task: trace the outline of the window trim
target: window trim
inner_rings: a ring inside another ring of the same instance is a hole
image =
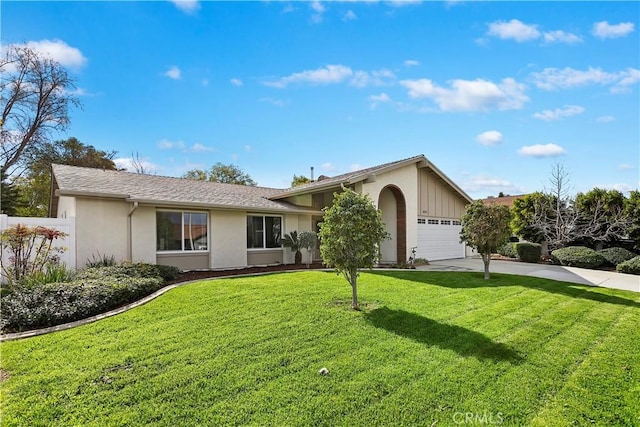
[[[245,244],[246,250],[254,252],[261,251],[283,251],[284,247],[282,243],[283,234],[284,228],[284,215],[273,214],[251,213],[247,213],[245,218],[254,217],[262,217],[263,221],[263,242],[262,241],[263,246],[258,248],[254,247],[252,248],[246,247],[248,244],[248,240]],[[266,229],[265,218],[267,217],[280,218],[280,228],[281,226],[280,235],[280,246],[276,247],[266,247],[266,234],[264,231]]]
[[[209,253],[211,245],[209,240],[210,232],[210,216],[208,211],[183,210],[177,209],[164,209],[156,208],[156,254],[182,254],[186,255],[193,254],[202,254]],[[157,229],[158,231],[157,213],[166,212],[181,213],[181,230],[183,234],[181,241],[182,249],[178,250],[159,250],[157,242]],[[184,250],[184,213],[195,214],[204,214],[206,219],[207,243],[207,249],[204,250],[200,249]]]

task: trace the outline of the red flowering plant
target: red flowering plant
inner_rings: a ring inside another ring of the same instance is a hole
[[[54,240],[66,238],[67,234],[56,229],[41,226],[31,227],[22,224],[18,224],[3,230],[0,234],[0,247],[2,258],[2,272],[11,287],[29,277],[44,271],[52,265],[58,265],[60,258],[59,254],[64,252],[67,248],[54,246]],[[4,253],[8,253],[7,263],[4,259]]]

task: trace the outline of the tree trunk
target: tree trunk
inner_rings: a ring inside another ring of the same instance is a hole
[[[351,305],[352,309],[359,310],[357,291],[357,270],[353,271],[353,269],[350,273],[350,281],[352,289],[352,303]]]
[[[296,265],[298,265],[302,263],[302,253],[298,250],[295,252],[295,256],[294,261]]]
[[[489,270],[489,266],[491,257],[491,254],[481,254],[484,266],[484,278],[485,280],[489,280],[490,276]]]

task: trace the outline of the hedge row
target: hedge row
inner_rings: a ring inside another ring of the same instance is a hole
[[[605,263],[605,258],[593,249],[581,246],[575,246],[571,247],[566,247],[552,251],[551,255],[560,262],[561,265],[565,266],[569,266],[594,269],[599,267]]]
[[[53,326],[89,317],[137,300],[154,292],[162,287],[165,281],[175,279],[180,272],[178,268],[139,263],[107,267],[91,268],[79,272],[73,281],[62,283],[51,283],[30,287],[16,287],[9,293],[2,296],[2,317],[0,321],[0,329],[4,332],[13,332]]]
[[[629,274],[640,275],[640,256],[636,256],[636,257],[618,264],[616,268],[618,272]]]

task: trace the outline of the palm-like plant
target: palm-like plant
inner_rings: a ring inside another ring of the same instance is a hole
[[[283,246],[289,248],[295,252],[295,264],[301,264],[302,260],[302,254],[300,250],[301,248],[299,239],[297,231],[295,230],[291,232],[284,235],[282,240]]]

